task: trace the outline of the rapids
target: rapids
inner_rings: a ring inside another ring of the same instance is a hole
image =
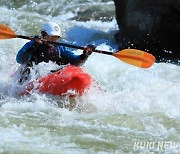
[[[7,40],[0,40],[0,142],[0,153],[40,153],[44,154],[71,153],[165,153],[180,153],[180,97],[179,93],[180,89],[180,67],[172,64],[156,63],[149,69],[142,69],[125,63],[111,56],[97,54],[93,53],[83,67],[96,81],[98,85],[93,85],[89,91],[83,96],[73,100],[37,93],[36,92],[29,96],[20,97],[16,96],[17,84],[13,77],[19,66],[15,59],[17,52],[27,41],[20,39],[11,39]],[[39,34],[40,28],[43,23],[49,21],[54,21],[60,24],[63,34],[63,41],[82,46],[89,44],[94,44],[99,49],[110,51],[117,51],[118,47],[113,38],[118,28],[116,22],[114,14],[114,5],[113,1],[107,0],[76,0],[72,1],[68,0],[36,0],[32,1],[10,0],[0,0],[0,23],[8,25],[11,28],[18,34],[25,35],[35,35]],[[67,104],[73,101],[77,103],[77,107],[71,111],[66,108],[61,108],[59,104]],[[48,65],[43,63],[39,66],[42,72],[55,66],[51,63]],[[78,50],[73,51],[78,54],[83,51]]]

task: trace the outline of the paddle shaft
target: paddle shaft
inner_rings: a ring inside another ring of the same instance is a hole
[[[84,50],[86,48],[84,47],[83,47],[75,45],[65,43],[55,42],[49,41],[42,39],[40,40],[44,42],[44,43],[48,43],[56,45],[60,45],[68,47],[73,48]],[[18,38],[31,40],[35,38],[32,37],[20,35],[16,35],[15,33],[9,33],[5,31],[0,31],[0,34],[6,35],[8,40],[8,38]],[[113,53],[111,52],[99,50],[93,50],[93,52],[100,53],[108,55],[113,55]]]
[[[75,45],[65,43],[55,42],[49,41],[42,39],[41,39],[44,43],[48,43],[56,45],[60,45],[72,48],[84,50],[86,48],[84,47],[83,47]],[[93,50],[93,52],[100,53],[108,55],[113,55],[113,53],[111,52],[100,50]],[[32,37],[30,37],[21,35],[17,35],[16,38],[19,38],[31,40],[34,38]]]

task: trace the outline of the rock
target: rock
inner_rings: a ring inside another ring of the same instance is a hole
[[[119,28],[119,32],[116,36],[116,39],[119,43],[121,49],[130,47],[131,48],[135,48],[146,51],[153,54],[156,58],[158,62],[169,62],[179,64],[178,60],[180,60],[180,0],[114,0],[116,11],[116,17]]]

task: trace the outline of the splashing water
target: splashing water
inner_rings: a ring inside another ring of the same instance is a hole
[[[14,92],[16,89],[16,82],[13,77],[19,66],[15,60],[18,50],[28,41],[20,39],[0,40],[0,136],[0,153],[99,153],[149,153],[153,152],[162,153],[180,153],[180,131],[179,127],[180,123],[180,67],[170,64],[161,63],[155,64],[150,69],[142,69],[127,64],[111,56],[102,55],[93,53],[83,67],[96,81],[98,85],[92,86],[88,92],[81,97],[72,100],[67,97],[64,98],[36,92],[29,96],[17,97]],[[117,26],[114,15],[114,5],[112,1],[78,0],[73,1],[64,0],[60,2],[55,0],[49,0],[43,1],[39,0],[18,2],[13,0],[7,1],[1,0],[0,5],[1,23],[10,26],[17,34],[26,35],[35,35],[39,34],[41,24],[47,21],[55,21],[59,23],[62,28],[64,41],[83,46],[90,44],[96,45],[98,49],[110,51],[117,51],[117,46],[113,40],[113,36],[117,30]],[[46,64],[42,63],[39,67],[43,74],[49,69],[56,66],[52,63]],[[62,104],[76,103],[78,105],[71,111],[66,108],[60,108]],[[171,146],[170,143],[177,143],[177,146]],[[167,146],[157,147],[161,144],[167,144]],[[78,55],[83,51],[75,50]],[[91,13],[94,12],[94,17]]]

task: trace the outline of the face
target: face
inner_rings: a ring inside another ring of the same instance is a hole
[[[55,42],[61,37],[57,36],[49,36],[47,33],[44,37],[44,39],[50,41]]]

